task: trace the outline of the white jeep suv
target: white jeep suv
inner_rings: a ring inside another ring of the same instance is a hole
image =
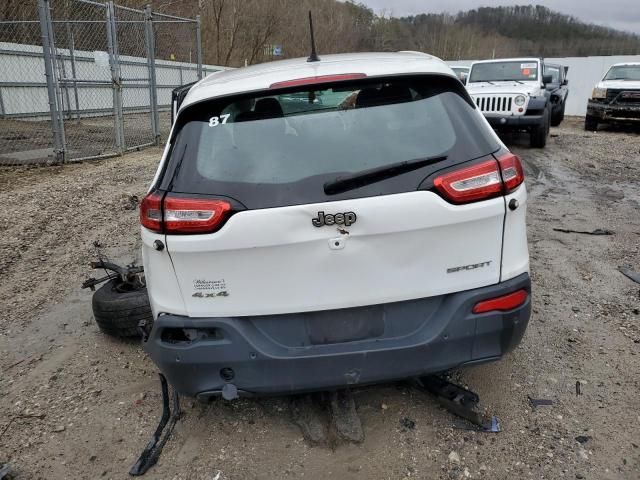
[[[155,322],[147,332],[144,348],[180,393],[204,399],[227,392],[249,395],[319,390],[389,381],[497,359],[520,343],[530,316],[530,282],[525,220],[526,194],[521,163],[498,139],[450,68],[437,58],[413,53],[328,55],[313,63],[300,58],[215,73],[194,85],[182,103],[153,183],[141,206],[144,268]]]
[[[514,58],[480,61],[472,64],[466,87],[474,102],[483,113],[491,125],[498,130],[508,130],[525,131],[529,133],[531,147],[542,148],[546,145],[552,114],[552,106],[550,100],[550,93],[546,88],[546,83],[551,83],[552,79],[550,75],[544,75],[544,65],[539,58]]]

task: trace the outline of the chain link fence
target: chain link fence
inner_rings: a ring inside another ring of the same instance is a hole
[[[166,138],[170,125],[171,89],[197,80],[220,67],[202,65],[199,18],[191,19],[159,14],[149,8],[138,10],[118,5],[111,1],[71,0],[5,0],[0,6],[0,133],[0,165],[50,164],[119,155],[127,151],[161,143]]]

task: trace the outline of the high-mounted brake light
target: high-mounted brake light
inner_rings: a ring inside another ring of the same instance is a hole
[[[528,292],[523,289],[506,295],[486,300],[479,302],[474,306],[472,311],[476,314],[489,312],[492,311],[508,311],[521,306],[525,303],[528,297]]]
[[[461,204],[490,199],[514,191],[524,180],[524,172],[519,158],[511,152],[494,160],[490,160],[482,163],[445,173],[434,180],[434,187],[445,199],[453,203]]]
[[[274,83],[270,85],[271,89],[285,88],[292,87],[334,82],[352,80],[362,79],[367,77],[367,75],[363,73],[348,73],[346,74],[342,74],[318,76],[308,77]]]
[[[161,194],[153,192],[145,197],[141,203],[140,210],[140,218],[142,226],[157,233],[178,234],[196,234],[211,233],[219,229],[227,218],[232,208],[227,201],[216,199],[207,199],[175,196],[169,193],[163,200]]]

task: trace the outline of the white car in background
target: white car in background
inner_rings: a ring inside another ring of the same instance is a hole
[[[588,102],[587,113],[585,119],[585,130],[593,131],[597,130],[598,124],[602,122],[640,122],[640,63],[620,63],[612,66],[593,90],[592,97]]]
[[[468,79],[468,75],[470,70],[470,67],[466,66],[457,66],[453,65],[455,66],[451,66],[451,68],[459,79],[465,85]]]
[[[549,132],[552,113],[552,105],[550,101],[550,93],[545,86],[552,82],[552,77],[544,74],[544,63],[538,58],[513,58],[473,62],[471,67],[466,87],[473,100],[490,124],[497,130],[523,131],[529,133],[531,147],[541,148],[545,146]]]
[[[531,289],[525,217],[526,191],[521,161],[506,148],[490,128],[451,69],[438,58],[411,53],[326,55],[320,60],[292,59],[212,74],[192,87],[182,102],[157,173],[140,209],[145,277],[154,321],[146,327],[144,348],[178,392],[203,399],[330,389],[406,378],[499,359],[521,341],[531,313]]]

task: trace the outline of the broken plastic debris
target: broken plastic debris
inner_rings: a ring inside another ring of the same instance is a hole
[[[548,406],[553,405],[553,401],[549,399],[536,399],[529,396],[529,401],[531,405],[535,408],[539,406]]]
[[[630,279],[637,283],[640,283],[640,273],[633,271],[630,269],[626,267],[618,267],[618,270],[624,275]]]

